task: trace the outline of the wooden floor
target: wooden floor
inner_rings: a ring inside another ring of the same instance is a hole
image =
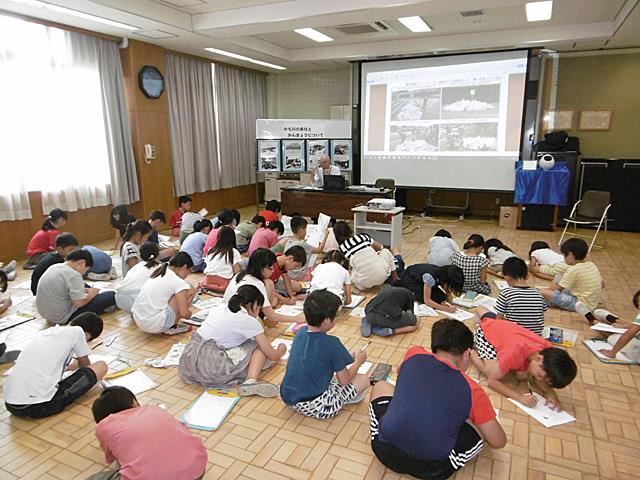
[[[508,436],[508,445],[502,451],[488,448],[457,475],[456,479],[628,479],[640,477],[640,458],[637,453],[640,440],[640,368],[599,363],[582,344],[568,350],[579,365],[578,377],[568,388],[560,391],[560,398],[566,409],[577,418],[577,422],[551,429],[544,428],[499,395],[487,390]],[[194,431],[203,441],[209,453],[206,479],[389,479],[402,478],[387,470],[375,459],[370,450],[367,402],[347,407],[332,420],[320,421],[306,418],[290,409],[279,399],[243,398],[237,405],[219,430],[211,433]],[[90,406],[100,390],[94,389],[77,404],[57,416],[38,421],[14,418],[0,405],[0,476],[1,480],[22,479],[82,479],[105,468],[104,457],[95,438]],[[594,251],[591,256],[605,278],[604,305],[628,322],[636,315],[630,301],[633,292],[640,287],[640,234],[609,233],[606,249]],[[533,240],[545,240],[554,246],[561,233],[505,230],[492,221],[429,220],[413,217],[406,221],[402,249],[408,264],[425,261],[427,240],[439,228],[448,228],[461,245],[470,233],[478,232],[487,238],[496,236],[524,256]],[[144,359],[164,355],[177,339],[141,333],[125,313],[115,312],[105,316],[105,339],[117,338],[110,347],[98,346],[95,353],[118,353],[140,365]],[[173,415],[179,417],[203,390],[182,383],[175,369],[157,369],[141,366],[143,370],[158,383],[159,387],[139,395],[140,402],[146,404],[165,404]],[[388,338],[373,337],[373,343],[368,349],[369,360],[397,365],[410,345],[429,345],[431,324],[437,319],[424,317],[420,329],[416,333]],[[359,332],[359,318],[349,316],[344,309],[334,332],[349,349],[364,344]],[[546,318],[547,323],[580,330],[580,341],[591,333],[577,314],[550,309]],[[35,320],[11,330],[8,342],[11,348],[23,346],[34,332],[45,327],[44,320]],[[266,374],[266,380],[279,383],[284,373],[283,362]],[[29,278],[29,273],[20,269],[18,282]],[[269,336],[278,336],[282,328],[268,331]],[[471,371],[472,376],[478,377],[486,389],[486,379]],[[253,209],[245,209],[243,216],[254,214]],[[540,285],[546,282],[530,280],[532,284]],[[14,291],[15,297],[28,291]],[[7,378],[0,375],[0,384]]]

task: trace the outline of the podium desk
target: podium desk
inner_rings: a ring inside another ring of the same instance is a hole
[[[353,208],[354,216],[354,233],[367,233],[375,240],[387,247],[396,247],[401,250],[402,236],[402,231],[403,213],[406,207],[395,207],[389,210],[369,208],[365,205]],[[369,213],[378,216],[383,215],[386,221],[390,218],[390,223],[381,223],[366,218]]]
[[[392,190],[371,187],[357,186],[338,191],[324,190],[318,187],[296,186],[282,188],[281,194],[282,214],[289,215],[294,213],[313,218],[317,218],[321,212],[339,220],[350,220],[353,214],[352,208],[362,205],[366,205],[368,201],[374,198],[389,197]]]

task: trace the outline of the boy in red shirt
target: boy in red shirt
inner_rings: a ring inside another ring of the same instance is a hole
[[[267,223],[267,225],[272,221],[280,221],[279,213],[281,209],[281,203],[276,200],[271,200],[266,202],[265,209],[259,212],[258,215],[263,217]]]
[[[296,300],[294,299],[295,293],[299,292],[302,288],[299,282],[289,279],[288,270],[296,270],[306,263],[307,257],[304,248],[300,246],[292,246],[284,254],[280,253],[276,254],[276,261],[273,266],[273,272],[270,279],[273,283],[273,290],[270,289],[271,284],[266,284],[272,306],[274,301],[289,305],[295,304]],[[288,298],[280,295],[275,287],[280,278],[282,278]]]
[[[536,390],[555,408],[560,409],[560,403],[554,388],[563,388],[570,384],[577,375],[577,365],[564,349],[555,347],[549,342],[527,329],[509,320],[497,320],[494,314],[479,306],[476,310],[480,319],[474,337],[474,351],[471,358],[476,368],[488,378],[488,386],[497,392],[530,407],[534,407],[537,401],[532,392]],[[501,380],[512,371],[518,380],[528,380],[528,393],[522,393],[504,384]]]
[[[200,439],[164,410],[156,406],[140,406],[134,394],[123,386],[106,387],[91,407],[96,424],[96,435],[108,463],[118,461],[119,471],[105,471],[94,474],[87,480],[149,480],[163,478],[193,480],[202,478],[207,464],[207,453]]]
[[[185,195],[179,197],[179,206],[173,213],[170,217],[169,222],[171,229],[171,235],[176,237],[180,237],[180,230],[182,219],[183,214],[187,212],[191,211],[192,205],[192,201],[191,197]]]

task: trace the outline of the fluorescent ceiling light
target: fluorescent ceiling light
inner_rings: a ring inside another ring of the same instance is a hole
[[[295,32],[317,42],[326,42],[333,41],[333,38],[330,37],[312,28],[302,28],[300,29],[294,29]]]
[[[29,6],[40,8],[44,8],[53,11],[96,22],[119,28],[126,29],[132,31],[137,30],[140,28],[112,20],[64,7],[36,0],[11,0],[11,1]]]
[[[551,0],[546,1],[532,2],[526,3],[526,14],[528,22],[541,21],[545,21],[551,19],[552,15],[552,11],[553,1]]]
[[[402,17],[397,19],[410,30],[417,33],[424,32],[430,32],[431,29],[427,23],[419,16],[413,16],[409,17]]]
[[[281,66],[261,61],[248,57],[230,52],[214,48],[205,48],[205,50],[214,53],[238,59],[265,66],[279,70],[286,70],[286,67]]]

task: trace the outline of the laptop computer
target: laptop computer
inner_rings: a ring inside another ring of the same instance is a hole
[[[344,176],[340,175],[324,175],[324,181],[323,190],[346,190],[346,181]]]

